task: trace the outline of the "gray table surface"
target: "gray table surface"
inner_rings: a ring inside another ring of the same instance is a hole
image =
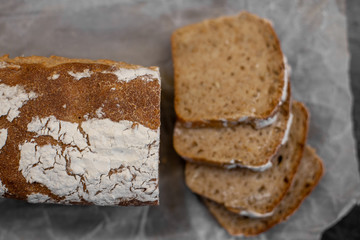
[[[360,0],[347,0],[347,17],[348,28],[349,50],[351,54],[350,71],[351,87],[354,98],[353,112],[354,134],[357,144],[358,159],[359,161],[360,145],[360,107],[358,107],[360,103]],[[346,216],[338,223],[324,232],[322,239],[325,240],[342,239],[351,240],[360,239],[360,206],[357,206],[352,209],[350,213]],[[69,222],[69,227],[71,227],[72,222]],[[88,219],[83,219],[81,220],[85,221]]]
[[[347,25],[349,45],[349,50],[351,55],[350,68],[351,89],[352,89],[354,103],[353,108],[354,136],[356,140],[359,165],[360,166],[360,117],[360,46],[360,0],[347,0]],[[348,215],[343,218],[339,223],[325,231],[322,237],[322,240],[360,240],[360,206],[355,206]]]

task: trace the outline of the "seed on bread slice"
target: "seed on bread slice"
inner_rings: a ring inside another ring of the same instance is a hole
[[[235,126],[226,128],[214,128],[210,127],[204,128],[186,128],[177,122],[174,132],[173,141],[174,147],[178,154],[182,156],[185,160],[230,168],[240,166],[255,169],[262,169],[271,166],[270,161],[276,153],[281,145],[285,136],[286,131],[289,126],[288,122],[290,117],[290,84],[288,90],[289,94],[287,100],[283,103],[279,112],[277,113],[275,122],[266,128],[257,129],[248,124],[239,124]]]
[[[224,17],[208,20],[180,28],[174,32],[171,39],[174,68],[175,108],[178,117],[182,122],[205,123],[228,121],[240,121],[244,119],[266,119],[274,115],[278,110],[283,96],[286,91],[285,63],[278,38],[270,22],[247,12],[243,12],[236,16]]]
[[[323,164],[321,159],[316,155],[315,150],[308,146],[307,146],[297,172],[293,180],[291,187],[284,198],[274,212],[272,216],[265,218],[251,218],[238,215],[229,211],[222,205],[214,202],[210,200],[204,199],[205,204],[221,226],[225,228],[230,235],[243,236],[251,236],[259,234],[267,230],[277,224],[285,220],[297,210],[305,198],[308,196],[318,183],[323,173]]]
[[[273,161],[273,167],[263,172],[255,172],[251,170],[243,168],[233,169],[229,170],[217,167],[200,164],[190,163],[186,163],[185,174],[185,180],[188,187],[194,192],[202,196],[224,205],[229,208],[238,213],[242,212],[255,213],[259,215],[267,215],[273,211],[285,195],[290,186],[292,180],[302,157],[304,147],[306,140],[308,125],[308,114],[304,105],[298,102],[293,102],[293,123],[291,127],[289,139],[286,144],[282,146]]]

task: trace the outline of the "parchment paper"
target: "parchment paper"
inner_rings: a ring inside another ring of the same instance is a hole
[[[58,55],[68,57],[100,59],[105,58],[149,66],[160,65],[162,80],[162,120],[160,180],[161,207],[91,207],[44,205],[32,205],[21,201],[5,199],[0,200],[0,239],[226,239],[231,238],[217,223],[195,195],[185,187],[183,177],[184,162],[174,152],[171,139],[175,118],[173,107],[173,75],[170,44],[170,36],[173,30],[186,24],[217,16],[235,14],[242,10],[247,10],[272,20],[282,43],[282,47],[292,67],[292,86],[294,98],[305,102],[311,112],[309,142],[325,161],[326,173],[320,184],[289,221],[274,228],[264,235],[253,239],[319,239],[322,231],[337,220],[360,198],[360,185],[351,120],[352,97],[349,89],[348,66],[349,55],[347,50],[345,4],[342,0],[291,1],[285,0],[257,1],[164,1],[127,1],[105,0],[61,1],[53,0],[13,1],[0,0],[0,54],[8,53],[13,57],[20,55]]]

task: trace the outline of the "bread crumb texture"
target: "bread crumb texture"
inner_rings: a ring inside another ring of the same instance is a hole
[[[186,163],[185,174],[185,180],[188,187],[194,192],[213,201],[223,205],[230,210],[237,213],[245,211],[260,215],[265,215],[273,212],[276,207],[284,197],[298,168],[302,155],[306,141],[308,126],[308,114],[306,108],[300,102],[294,102],[293,106],[294,120],[290,133],[289,140],[286,144],[282,146],[272,160],[273,167],[263,172],[256,172],[252,170],[244,168],[226,169],[204,164]]]
[[[223,17],[208,20],[183,27],[175,31],[172,36],[172,48],[174,67],[175,109],[178,116],[183,122],[216,121],[238,121],[246,117],[258,119],[264,119],[270,117],[276,112],[286,90],[285,62],[276,33],[269,22],[247,12],[243,12],[237,16]]]

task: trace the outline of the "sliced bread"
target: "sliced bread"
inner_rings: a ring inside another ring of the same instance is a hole
[[[294,120],[290,132],[289,140],[285,145],[281,147],[277,155],[273,160],[273,167],[263,172],[256,172],[243,168],[238,168],[229,170],[212,166],[192,163],[187,163],[185,170],[185,180],[188,187],[194,192],[234,210],[239,213],[255,213],[258,215],[267,215],[271,213],[285,195],[289,187],[301,159],[306,139],[308,126],[308,114],[304,105],[298,102],[294,102],[293,107]]]
[[[227,210],[224,206],[216,203],[210,200],[204,199],[205,204],[220,224],[223,227],[232,235],[236,235],[251,236],[259,234],[267,230],[277,224],[287,219],[291,215],[292,215],[302,202],[310,193],[318,183],[323,173],[323,165],[322,160],[318,157],[313,149],[307,146],[305,149],[303,159],[302,159],[297,172],[292,183],[291,187],[284,198],[274,212],[272,216],[265,218],[252,218],[240,216]]]
[[[178,117],[181,121],[196,123],[200,122],[209,124],[223,120],[230,121],[240,121],[244,119],[264,119],[268,118],[278,111],[282,99],[286,100],[286,82],[284,57],[280,47],[280,42],[270,22],[247,12],[243,12],[236,16],[217,18],[186,26],[175,31],[172,36],[172,52],[174,67],[175,109]]]
[[[280,111],[276,115],[276,121],[268,127],[257,129],[248,124],[239,124],[236,126],[224,128],[214,128],[210,127],[204,128],[188,128],[184,127],[177,121],[174,132],[173,141],[174,147],[178,154],[187,160],[200,163],[204,163],[231,168],[238,166],[243,166],[254,169],[261,169],[269,165],[271,159],[275,155],[286,136],[286,130],[290,127],[288,123],[290,114],[290,94],[286,102],[282,104]],[[290,85],[287,90],[290,93]]]

